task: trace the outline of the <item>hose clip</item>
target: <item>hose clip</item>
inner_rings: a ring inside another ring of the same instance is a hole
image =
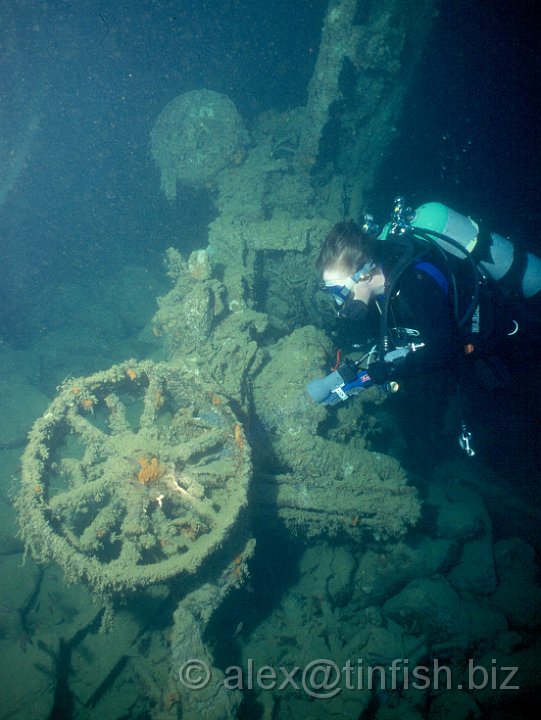
[[[472,436],[470,431],[468,431],[464,422],[461,422],[461,433],[459,437],[459,444],[462,450],[464,450],[469,457],[474,457],[475,453],[474,449],[472,448],[470,444]]]

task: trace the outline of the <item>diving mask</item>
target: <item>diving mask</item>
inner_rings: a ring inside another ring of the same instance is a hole
[[[338,305],[341,306],[345,303],[354,287],[359,282],[369,280],[376,266],[374,262],[368,261],[357,271],[342,284],[337,283],[337,279],[333,280],[324,281],[321,286],[324,291],[328,292]]]

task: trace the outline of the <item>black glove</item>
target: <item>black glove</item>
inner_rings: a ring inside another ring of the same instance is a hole
[[[360,300],[350,300],[345,303],[343,307],[340,311],[340,317],[356,322],[360,322],[365,319],[368,312],[368,307],[366,303]]]
[[[378,361],[370,364],[367,371],[371,379],[378,385],[382,385],[393,379],[396,374],[396,368],[394,363]]]
[[[353,362],[347,359],[342,362],[338,368],[338,372],[343,380],[346,384],[353,382],[357,379],[358,375],[358,371],[357,367]]]

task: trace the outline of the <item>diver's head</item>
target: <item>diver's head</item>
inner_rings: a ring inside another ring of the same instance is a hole
[[[363,235],[361,230],[351,221],[337,223],[326,236],[317,261],[317,266],[320,276],[322,289],[329,293],[339,307],[341,316],[359,320],[366,315],[368,304],[372,298],[382,293],[384,288],[384,278],[377,257],[376,241]]]

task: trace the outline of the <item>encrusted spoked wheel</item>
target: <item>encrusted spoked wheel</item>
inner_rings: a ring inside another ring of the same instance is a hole
[[[60,388],[59,395],[35,424],[23,457],[22,486],[16,502],[22,534],[27,549],[37,561],[56,561],[64,570],[69,581],[85,580],[98,592],[114,593],[163,581],[184,572],[195,573],[205,558],[224,540],[245,503],[252,464],[242,428],[224,399],[208,390],[192,371],[147,361],[125,363],[89,377],[69,380]]]

